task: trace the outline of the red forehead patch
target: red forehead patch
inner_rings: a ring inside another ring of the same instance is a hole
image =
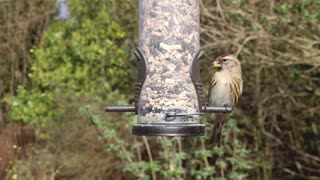
[[[222,58],[228,56],[228,54],[223,54],[219,56],[222,57]]]

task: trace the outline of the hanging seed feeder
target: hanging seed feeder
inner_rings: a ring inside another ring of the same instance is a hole
[[[138,117],[138,124],[134,125],[132,131],[132,135],[143,135],[150,136],[154,135],[163,136],[196,136],[205,134],[205,128],[204,124],[200,124],[200,115],[206,112],[230,112],[233,110],[228,107],[214,107],[202,106],[202,85],[200,81],[200,68],[199,59],[204,52],[200,49],[199,16],[199,0],[140,0],[139,5],[139,47],[134,53],[138,61],[138,76],[136,84],[135,99],[135,105],[117,106],[107,106],[105,111],[112,112],[135,112]]]

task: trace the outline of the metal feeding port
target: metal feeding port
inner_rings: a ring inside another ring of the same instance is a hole
[[[214,107],[202,106],[202,84],[200,80],[200,64],[199,60],[204,52],[200,49],[199,14],[199,0],[164,0],[160,1],[152,0],[140,0],[139,5],[139,47],[134,53],[138,61],[138,76],[136,84],[135,99],[135,105],[117,106],[107,106],[105,111],[112,112],[135,112],[138,117],[138,123],[132,127],[132,135],[161,136],[197,136],[205,134],[205,125],[200,123],[200,116],[206,112],[230,112],[233,110],[229,107]]]

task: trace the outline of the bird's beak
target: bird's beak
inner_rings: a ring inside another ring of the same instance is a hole
[[[221,64],[219,62],[215,61],[214,62],[212,67],[219,68],[221,67]]]

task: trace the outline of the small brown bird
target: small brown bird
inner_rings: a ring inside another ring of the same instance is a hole
[[[212,64],[213,67],[218,69],[214,74],[212,78],[209,90],[209,97],[208,101],[210,106],[218,106],[233,107],[237,103],[240,96],[242,92],[243,86],[241,65],[239,61],[235,55],[225,54],[218,57]],[[212,143],[220,145],[221,131],[223,125],[227,115],[222,113],[217,113],[216,120],[214,124],[213,131],[209,143],[212,144]]]

